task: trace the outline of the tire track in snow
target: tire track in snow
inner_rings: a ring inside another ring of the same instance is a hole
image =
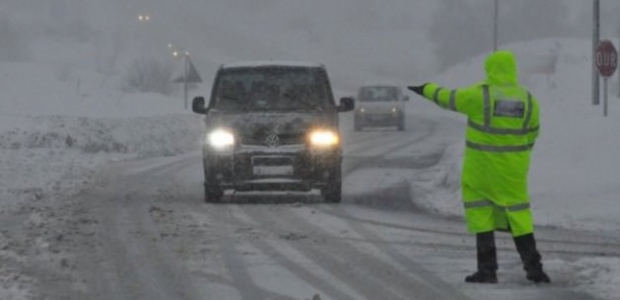
[[[413,276],[415,282],[420,282],[426,285],[426,288],[422,287],[415,287],[417,299],[470,299],[468,296],[455,286],[447,284],[434,274],[418,264],[393,246],[395,244],[382,239],[377,234],[366,228],[361,224],[352,224],[346,220],[342,220],[356,233],[363,237],[366,242],[371,244],[385,254],[399,266],[406,268]],[[590,295],[575,289],[571,286],[559,281],[554,284],[548,286],[544,285],[539,287],[531,284],[525,284],[524,286],[529,288],[525,292],[533,298],[522,296],[517,299],[538,299],[542,296],[548,299],[565,299],[584,300],[595,299]],[[315,226],[320,229],[321,225],[313,225],[315,224],[331,224],[321,219],[314,220],[307,215],[295,210],[291,215],[287,214],[283,214],[302,223],[307,222],[305,225]],[[497,286],[498,299],[514,299],[507,294],[512,295],[514,291],[510,284],[501,284]],[[319,211],[328,210],[338,210],[343,209],[339,206],[318,205]],[[467,289],[471,288],[475,290],[474,294],[478,296],[479,292],[476,285],[464,285]],[[439,293],[442,297],[432,294],[423,294],[431,292]],[[473,253],[473,247],[469,247],[469,251]],[[320,216],[320,214],[312,214],[312,216]],[[454,251],[454,247],[447,246]],[[327,233],[327,228],[322,230]],[[420,249],[416,247],[412,249]]]
[[[149,212],[147,197],[136,191],[149,191],[147,185],[122,177],[117,180],[110,180],[108,185],[87,196],[98,201],[92,203],[93,214],[101,220],[96,229],[95,242],[97,247],[95,255],[88,249],[83,249],[78,253],[79,261],[84,262],[86,267],[81,269],[90,280],[90,299],[191,299],[200,299],[187,272],[175,263],[176,259],[169,247],[158,241],[159,234]]]
[[[231,280],[226,279],[218,275],[205,272],[195,272],[193,273],[205,279],[210,282],[228,286],[235,289],[235,282]],[[266,290],[261,288],[261,293],[269,299],[278,300],[299,300],[298,298],[292,297],[271,291]]]
[[[345,157],[349,156],[353,157],[357,156],[366,157],[379,157],[388,154],[405,147],[409,147],[412,145],[417,143],[431,135],[434,131],[436,124],[430,121],[424,123],[424,127],[415,131],[398,132],[398,134],[391,134],[387,136],[383,134],[376,136],[368,137],[360,143],[354,144],[346,143],[343,147]]]
[[[351,296],[341,290],[330,282],[305,269],[292,259],[267,242],[261,239],[254,240],[250,239],[246,241],[258,249],[264,254],[274,260],[279,265],[283,267],[300,279],[313,286],[334,299],[343,300],[362,300]],[[209,208],[216,208],[217,212],[206,209],[208,206],[200,205],[202,211],[220,222],[225,222],[230,224],[231,221],[240,226],[256,226],[258,223],[248,217],[242,218],[237,214],[232,213],[233,205],[219,206],[213,206]],[[225,213],[233,219],[222,220],[221,215]],[[245,217],[249,215],[244,213]]]
[[[383,240],[376,234],[365,228],[361,224],[352,222],[350,218],[342,218],[352,229],[378,248],[401,265],[409,269],[415,274],[419,275],[418,279],[420,283],[441,296],[439,299],[469,299],[469,298],[433,274],[404,255],[389,243]],[[349,215],[342,207],[319,206],[317,209],[323,212],[337,211],[342,215]]]
[[[344,280],[370,299],[410,299],[412,295],[416,295],[417,299],[456,299],[454,298],[444,298],[434,290],[429,290],[427,285],[417,282],[415,278],[401,272],[395,267],[380,259],[359,251],[350,244],[335,238],[319,246],[312,243],[302,241],[291,244],[307,256],[342,280]],[[275,214],[265,211],[269,208],[259,207],[249,207],[244,210],[251,218],[262,225],[275,230],[294,230],[310,235],[317,233],[321,235],[330,235],[329,233],[301,218],[294,218],[290,212],[282,212]],[[365,277],[359,274],[370,274]]]
[[[349,151],[344,155],[343,174],[347,175],[353,173],[355,170],[380,165],[379,162],[384,160],[383,156],[403,148],[408,147],[421,142],[433,134],[433,127],[432,125],[420,135],[415,135],[410,139],[403,139],[402,137],[398,137],[399,142],[397,144],[387,148],[385,146],[382,142],[379,142],[380,147],[380,151],[374,153],[370,156],[364,155],[364,152],[354,151]],[[344,148],[349,148],[346,144]]]
[[[259,288],[255,283],[244,261],[239,254],[236,244],[231,235],[227,234],[221,234],[220,237],[223,241],[221,248],[221,252],[225,260],[225,264],[231,275],[233,284],[239,292],[243,300],[263,300],[267,299],[262,289]],[[220,224],[225,227],[226,233],[233,232],[231,223],[218,214],[213,214],[207,210],[203,210],[206,212],[215,220]],[[228,211],[226,211],[227,219],[232,218],[232,214]]]
[[[241,299],[299,300],[299,298],[291,296],[264,288],[256,284],[248,269],[248,265],[240,254],[238,244],[233,237],[237,230],[236,226],[242,226],[233,215],[228,206],[218,205],[209,206],[199,202],[193,202],[181,201],[174,203],[173,207],[182,215],[186,226],[205,226],[206,222],[195,219],[196,213],[211,221],[208,226],[215,224],[220,227],[215,229],[217,240],[224,240],[218,251],[224,258],[224,264],[229,273],[231,279],[228,279],[221,275],[210,273],[205,270],[195,270],[191,273],[205,279],[211,284],[213,283],[227,286],[235,291]],[[219,299],[238,299],[231,295],[224,298],[216,298]],[[251,244],[258,249],[258,247],[249,241],[243,241]],[[200,247],[195,244],[194,247]]]
[[[620,244],[615,242],[600,242],[606,237],[600,237],[588,236],[573,238],[570,240],[564,240],[548,238],[537,236],[537,243],[543,248],[545,252],[582,256],[584,255],[595,256],[620,257]],[[315,208],[325,214],[344,220],[346,220],[352,224],[358,223],[406,231],[445,235],[461,238],[465,237],[470,238],[471,234],[459,230],[453,231],[440,230],[418,226],[397,224],[383,221],[374,220],[353,216],[343,208],[335,209],[328,209],[324,206],[318,206]],[[433,243],[429,244],[425,243],[411,243],[423,246],[438,246],[447,247],[452,244]],[[498,249],[505,250],[514,250],[514,247],[503,247],[498,245]],[[511,240],[510,237],[497,236],[497,240]],[[554,229],[545,229],[545,236],[548,235],[547,231],[554,231]],[[571,245],[573,249],[564,246]],[[420,215],[417,217],[425,217]],[[447,222],[452,222],[448,219]]]

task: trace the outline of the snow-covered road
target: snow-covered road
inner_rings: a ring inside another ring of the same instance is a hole
[[[620,238],[606,233],[581,232],[541,227],[537,233],[547,269],[555,282],[550,286],[535,286],[526,282],[519,260],[509,235],[498,235],[500,285],[465,285],[461,279],[475,268],[473,238],[466,233],[461,220],[428,214],[412,204],[406,177],[425,172],[440,161],[445,146],[455,142],[462,130],[462,125],[456,121],[419,116],[410,120],[407,133],[379,129],[347,134],[345,138],[345,195],[342,205],[323,204],[317,194],[228,194],[223,205],[202,203],[202,177],[200,152],[193,152],[180,156],[144,160],[126,161],[108,166],[96,174],[87,188],[75,196],[68,197],[42,215],[44,228],[33,226],[21,229],[24,237],[35,236],[43,245],[31,249],[45,249],[46,259],[30,262],[26,274],[37,281],[41,298],[50,299],[310,299],[317,295],[322,299],[520,299],[597,299],[584,292],[580,269],[576,265],[565,263],[592,256],[620,257]],[[368,169],[380,169],[391,174],[360,187],[358,178]],[[12,220],[19,225],[24,220]]]

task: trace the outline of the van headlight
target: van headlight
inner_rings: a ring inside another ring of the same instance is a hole
[[[235,143],[235,139],[233,134],[231,131],[224,129],[217,129],[207,134],[206,140],[209,145],[218,150],[224,150],[233,147]]]
[[[331,130],[315,130],[309,133],[309,141],[312,146],[321,148],[332,147],[338,145],[340,141],[339,135],[335,132]]]

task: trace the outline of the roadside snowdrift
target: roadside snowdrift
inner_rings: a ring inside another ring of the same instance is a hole
[[[157,156],[172,155],[198,149],[198,134],[202,128],[199,117],[184,115],[164,115],[155,117],[110,118],[65,117],[58,116],[28,117],[19,118],[23,123],[29,125],[19,128],[14,128],[0,133],[0,149],[18,150],[23,149],[77,149],[84,153],[96,153],[101,152],[131,154],[142,156]]]

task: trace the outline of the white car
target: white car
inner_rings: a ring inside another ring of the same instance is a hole
[[[397,86],[385,85],[370,85],[360,87],[358,91],[356,107],[354,118],[354,128],[356,132],[368,126],[394,126],[400,131],[405,130],[404,106],[404,102],[409,100],[408,96],[404,95],[401,88]]]

